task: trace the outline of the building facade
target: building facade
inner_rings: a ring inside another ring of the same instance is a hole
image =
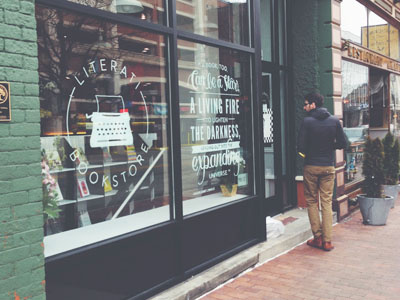
[[[354,63],[354,58],[346,57],[344,46],[357,47],[341,39],[341,2],[334,0],[253,0],[172,0],[19,0],[0,2],[1,99],[11,104],[11,118],[3,102],[0,117],[0,236],[3,247],[0,251],[0,299],[143,299],[182,281],[239,252],[266,239],[265,218],[297,206],[296,175],[301,175],[303,162],[296,154],[296,135],[303,113],[304,95],[315,90],[324,95],[326,107],[346,124],[356,124],[344,98],[346,63]],[[334,208],[343,216],[348,212],[348,152],[336,151],[337,182]],[[364,30],[363,34],[370,40],[370,32]]]
[[[356,206],[355,196],[361,192],[360,185],[363,179],[362,168],[363,147],[368,136],[372,138],[383,138],[389,131],[398,138],[399,82],[399,46],[400,8],[396,1],[362,1],[342,0],[341,5],[341,45],[342,61],[341,65],[342,85],[342,91],[341,95],[343,126],[350,145],[344,152],[344,159],[346,163],[344,167],[343,187],[338,189],[337,207],[340,216],[344,216]],[[357,14],[357,18],[352,17]]]

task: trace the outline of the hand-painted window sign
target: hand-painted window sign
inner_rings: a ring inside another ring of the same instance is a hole
[[[3,121],[11,121],[11,109],[10,90],[10,83],[8,82],[0,82],[0,122]]]

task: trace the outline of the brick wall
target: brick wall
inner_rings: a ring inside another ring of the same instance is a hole
[[[34,0],[0,0],[0,81],[9,81],[11,85],[12,122],[0,123],[0,299],[5,300],[9,299],[16,300],[30,299],[34,300],[45,299],[44,282],[43,231],[43,219],[40,156],[40,125],[38,71],[35,12],[34,7]]]

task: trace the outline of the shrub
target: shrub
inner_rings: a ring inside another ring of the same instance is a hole
[[[383,142],[384,160],[383,165],[385,184],[390,185],[397,185],[399,172],[399,143],[389,131],[382,142]]]
[[[365,177],[362,187],[363,193],[365,193],[367,197],[376,198],[382,198],[382,184],[384,184],[383,159],[383,147],[382,143],[379,138],[372,140],[368,138],[365,146],[363,158],[363,172],[362,172]]]

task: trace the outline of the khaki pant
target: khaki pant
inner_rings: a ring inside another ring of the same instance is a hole
[[[306,165],[304,168],[304,194],[307,205],[309,219],[314,237],[319,237],[322,235],[323,242],[330,242],[332,234],[332,200],[334,183],[335,173],[335,168],[332,166],[318,166]],[[321,225],[318,204],[318,193],[319,191],[322,210],[322,228]]]

